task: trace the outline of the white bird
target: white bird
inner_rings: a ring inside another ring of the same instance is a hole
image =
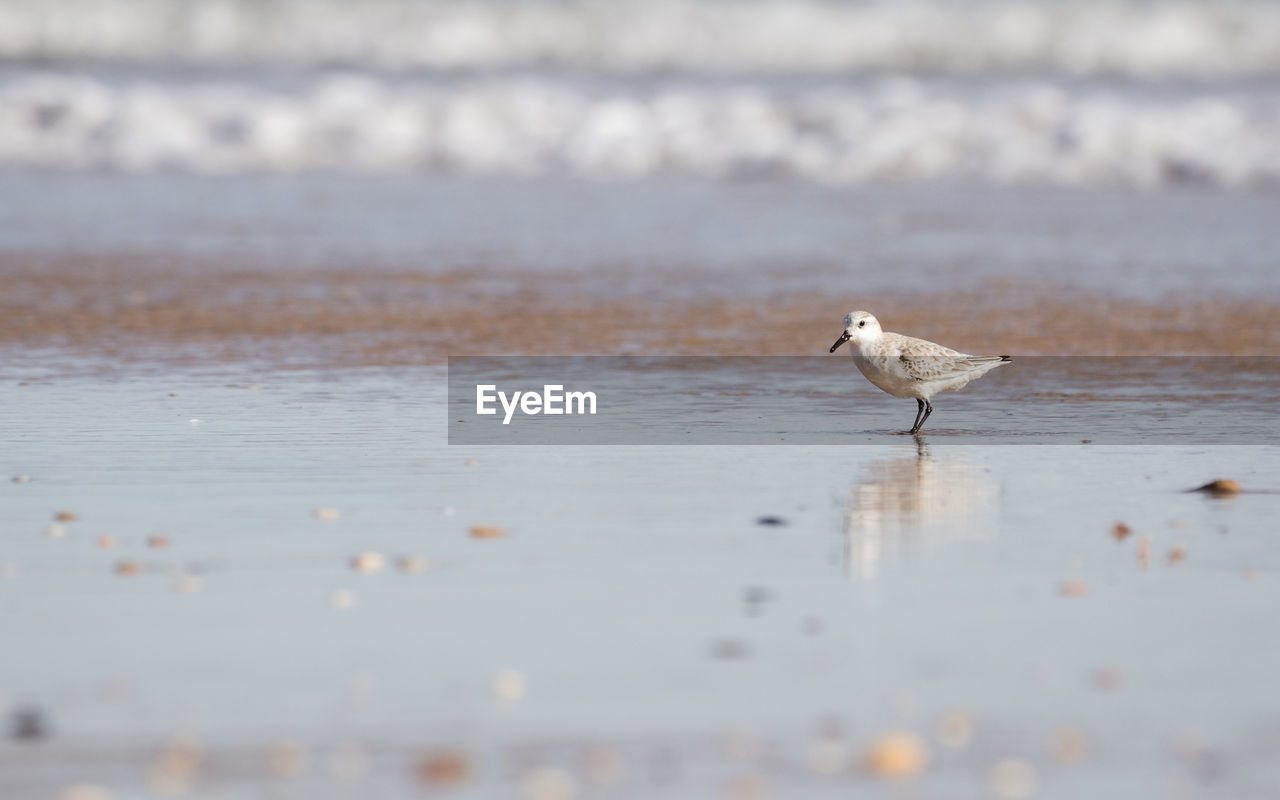
[[[875,317],[867,311],[854,311],[844,317],[844,331],[828,351],[834,353],[844,342],[851,342],[855,366],[875,386],[895,397],[916,399],[918,404],[917,418],[908,433],[916,434],[933,410],[930,399],[937,392],[957,390],[994,368],[1012,360],[1010,355],[988,356],[975,356],[960,352],[929,341],[884,331]]]

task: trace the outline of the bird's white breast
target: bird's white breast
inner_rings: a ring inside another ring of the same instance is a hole
[[[854,363],[863,376],[874,385],[892,396],[904,398],[921,396],[919,382],[907,375],[898,355],[864,355],[855,350],[853,354]]]

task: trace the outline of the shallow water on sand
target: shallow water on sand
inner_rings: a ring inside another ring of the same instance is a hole
[[[1191,189],[1164,192],[1106,189],[1073,190],[969,184],[884,184],[834,188],[789,181],[727,182],[673,178],[627,181],[314,175],[196,177],[182,174],[48,173],[7,170],[0,174],[0,196],[12,199],[0,209],[0,251],[23,255],[32,265],[65,253],[157,257],[170,268],[196,257],[202,269],[259,269],[272,274],[322,265],[372,273],[387,266],[430,273],[480,267],[522,272],[585,270],[608,276],[624,290],[649,271],[680,269],[681,279],[661,283],[663,291],[754,297],[800,292],[964,291],[1002,282],[1047,292],[1061,287],[1151,300],[1173,292],[1275,297],[1280,288],[1275,252],[1280,248],[1280,192]]]
[[[453,747],[468,764],[460,797],[507,795],[527,779],[574,783],[580,797],[705,796],[848,796],[849,792],[969,797],[996,789],[1002,758],[1026,762],[1043,797],[1263,796],[1279,782],[1280,706],[1269,686],[1280,664],[1270,613],[1280,599],[1280,558],[1274,546],[1280,447],[1163,445],[1018,447],[947,444],[945,436],[853,447],[494,447],[446,445],[446,384],[443,369],[256,372],[234,367],[158,374],[145,368],[43,372],[31,365],[7,369],[0,384],[0,471],[32,480],[0,484],[3,543],[0,618],[9,646],[0,666],[0,698],[9,711],[38,708],[49,725],[43,740],[0,742],[0,795],[45,797],[67,783],[91,780],[132,798],[167,775],[156,754],[175,735],[202,743],[189,797],[224,797],[267,781],[282,797],[410,797],[420,792],[423,757]],[[866,746],[888,730],[911,730],[927,743],[931,759],[914,785],[884,784],[857,768]],[[428,557],[428,572],[359,574],[347,562],[360,551]],[[1260,492],[1216,499],[1184,491],[1219,476]],[[495,675],[506,668],[524,675],[524,689],[495,698]],[[79,515],[58,538],[43,529],[64,508]],[[473,538],[471,526],[499,526],[504,537]],[[972,723],[972,737],[955,736],[955,718]],[[170,537],[166,548],[144,543],[156,530]],[[1117,540],[1111,528],[1122,520],[1133,532]],[[338,509],[337,519],[314,519],[318,508]]]

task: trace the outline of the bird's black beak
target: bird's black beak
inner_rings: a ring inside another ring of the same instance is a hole
[[[843,344],[850,339],[850,334],[846,331],[836,340],[829,350],[829,353],[833,353]]]

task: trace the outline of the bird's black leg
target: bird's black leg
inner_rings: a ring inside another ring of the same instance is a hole
[[[907,433],[913,434],[917,433],[923,421],[922,416],[925,411],[926,404],[923,399],[917,398],[918,408],[916,417],[912,427]]]
[[[933,408],[930,401],[924,399],[923,404],[924,415],[919,421],[916,426],[917,432],[921,426],[922,427],[924,423],[932,412]]]

